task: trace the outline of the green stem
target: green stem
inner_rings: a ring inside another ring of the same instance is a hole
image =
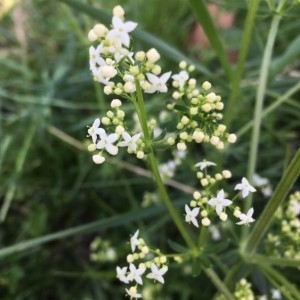
[[[217,29],[208,10],[206,1],[200,0],[189,0],[190,5],[192,8],[205,33],[211,45],[215,51],[222,66],[224,72],[229,80],[230,80],[232,74],[230,65],[224,48]]]
[[[260,265],[260,270],[271,283],[275,288],[279,289],[281,293],[285,296],[286,299],[291,300],[296,300],[300,299],[300,293],[296,286],[289,281],[282,273],[278,271],[274,268],[266,265]]]
[[[270,225],[273,219],[275,213],[277,209],[285,199],[289,191],[300,174],[300,150],[299,148],[293,159],[290,163],[283,175],[281,180],[277,186],[272,197],[257,221],[252,231],[246,240],[242,249],[241,253],[244,253],[246,255],[252,254],[255,250],[258,244]]]
[[[289,89],[286,93],[281,96],[274,102],[265,109],[262,113],[262,118],[264,118],[267,116],[283,103],[286,101],[294,94],[300,89],[300,82],[299,82]],[[254,120],[252,120],[249,122],[244,126],[237,132],[237,136],[239,137],[246,133],[254,124]]]
[[[137,80],[135,81],[136,87],[137,101],[137,105],[139,110],[138,114],[142,129],[145,141],[146,147],[149,147],[151,149],[147,155],[148,162],[150,166],[152,173],[153,177],[155,181],[161,198],[168,210],[174,222],[186,243],[191,250],[196,251],[196,246],[191,237],[188,233],[186,229],[182,220],[177,211],[174,207],[170,199],[165,186],[161,177],[158,166],[158,163],[152,148],[151,143],[150,135],[148,129],[147,123],[146,112],[144,104],[143,96],[139,81]]]
[[[245,28],[243,33],[239,52],[238,57],[236,69],[232,74],[231,94],[226,106],[226,110],[224,116],[224,123],[227,127],[228,131],[229,130],[233,117],[236,104],[238,98],[241,93],[240,86],[240,82],[241,80],[245,62],[248,51],[255,19],[257,9],[260,1],[258,0],[250,1],[250,6],[247,15],[244,28]]]
[[[246,262],[258,265],[274,265],[284,267],[300,267],[300,260],[293,259],[289,258],[271,257],[270,257],[263,255],[257,254],[253,254],[255,255],[245,256],[243,257]]]
[[[251,183],[255,171],[257,159],[258,146],[259,146],[260,129],[262,117],[263,104],[266,88],[269,70],[270,63],[272,55],[272,52],[281,17],[280,15],[275,15],[272,20],[266,46],[264,53],[261,67],[258,87],[255,106],[254,117],[253,122],[254,122],[252,134],[250,144],[250,153],[249,157],[248,166],[247,178]],[[244,203],[244,210],[247,211],[251,207],[252,199],[251,193]],[[243,231],[244,235],[248,232],[248,227],[245,226]]]
[[[211,268],[203,268],[203,269],[206,274],[211,280],[215,286],[224,297],[229,300],[233,300],[235,299],[234,295],[230,292],[226,286],[220,279],[213,269]]]

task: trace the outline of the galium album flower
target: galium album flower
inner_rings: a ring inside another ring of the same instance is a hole
[[[208,202],[208,204],[216,208],[216,211],[218,215],[220,215],[223,209],[223,207],[228,206],[232,203],[232,201],[224,198],[224,191],[223,189],[218,192],[217,197],[213,198],[211,198]]]
[[[134,264],[131,263],[129,266],[130,271],[128,275],[127,276],[128,281],[132,281],[135,280],[138,284],[142,285],[143,283],[141,276],[145,271],[147,269],[143,268],[136,268]]]
[[[151,271],[153,271],[146,276],[146,277],[155,281],[159,281],[160,283],[164,284],[164,280],[163,276],[167,271],[168,270],[166,266],[163,266],[163,267],[159,269],[156,265],[157,264],[152,263],[151,267]]]
[[[130,287],[129,289],[125,289],[127,293],[128,297],[129,295],[131,300],[132,299],[142,298],[142,295],[137,292],[137,288],[134,286]]]
[[[167,92],[168,89],[166,83],[170,77],[171,76],[171,72],[166,72],[168,73],[165,73],[159,77],[151,73],[147,73],[146,75],[148,80],[151,85],[150,89],[145,90],[146,93],[153,93],[157,91],[163,93]]]
[[[109,40],[114,40],[116,39],[121,41],[124,46],[129,47],[130,41],[130,37],[128,33],[134,30],[138,24],[134,22],[130,21],[125,22],[120,18],[116,16],[115,15],[112,19],[112,23],[113,29],[109,31],[106,37]]]
[[[242,178],[242,182],[236,185],[234,189],[235,190],[241,190],[242,192],[242,197],[244,198],[248,196],[249,192],[254,192],[257,190],[254,187],[249,184],[248,180],[244,177]]]
[[[108,153],[112,155],[116,155],[118,152],[118,148],[114,145],[113,144],[119,137],[119,135],[115,133],[107,135],[104,129],[99,135],[100,135],[100,140],[97,144],[97,149],[105,149]]]
[[[178,83],[179,88],[182,88],[187,80],[189,79],[189,74],[185,71],[180,71],[179,74],[174,74],[172,77],[172,79]]]
[[[186,216],[185,217],[185,221],[188,223],[192,222],[194,226],[199,227],[196,217],[198,216],[200,209],[199,207],[196,207],[191,210],[189,206],[187,205],[185,205]]]
[[[127,267],[120,268],[118,265],[116,268],[117,273],[117,277],[120,281],[125,283],[129,283],[129,282],[126,275],[127,271]]]
[[[133,253],[138,245],[139,247],[139,241],[138,237],[139,231],[138,229],[131,238],[130,240],[131,248],[131,249]]]
[[[254,214],[254,209],[252,208],[250,208],[246,214],[240,214],[239,218],[241,221],[235,224],[241,225],[248,224],[255,221],[256,220],[252,218],[253,212]]]
[[[123,141],[119,142],[118,145],[118,146],[123,147],[128,147],[128,152],[135,152],[137,149],[137,142],[141,135],[141,133],[136,134],[132,136],[128,135],[130,134],[126,132],[123,132],[122,135]]]
[[[204,161],[206,160],[203,161],[196,164],[195,163],[195,167],[199,167],[201,171],[208,167],[209,166],[216,166],[216,164],[212,162],[208,161]]]
[[[89,128],[88,131],[89,136],[91,136],[94,144],[96,143],[97,137],[99,134],[104,132],[104,129],[103,128],[99,128],[100,124],[101,123],[99,118],[98,118],[94,120],[92,127]]]

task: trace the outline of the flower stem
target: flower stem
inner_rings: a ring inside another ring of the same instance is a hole
[[[231,122],[232,121],[237,100],[241,92],[240,85],[241,80],[245,62],[246,58],[249,48],[249,43],[250,45],[252,31],[255,23],[256,12],[260,1],[258,0],[254,0],[249,2],[249,8],[246,19],[245,24],[245,29],[243,33],[238,58],[236,69],[232,74],[232,80],[231,84],[232,86],[231,90],[232,92],[230,96],[224,116],[224,123],[227,127],[228,131],[229,130]]]
[[[211,280],[219,291],[225,298],[229,300],[233,300],[235,299],[234,295],[230,292],[226,286],[220,279],[213,269],[211,268],[203,268],[203,269],[206,274]]]
[[[196,250],[196,246],[191,237],[188,233],[181,218],[176,210],[173,205],[170,199],[165,186],[161,177],[158,166],[158,163],[152,148],[151,143],[150,135],[148,130],[146,114],[144,103],[143,95],[141,89],[140,84],[137,79],[135,82],[136,86],[137,102],[137,106],[139,110],[138,114],[142,129],[145,141],[146,147],[150,147],[150,151],[147,155],[148,162],[150,166],[154,180],[156,184],[161,198],[168,210],[183,239],[184,239],[189,248],[194,251]]]
[[[253,176],[255,172],[257,159],[257,155],[259,143],[261,121],[262,119],[263,103],[265,94],[269,70],[270,62],[271,62],[272,52],[281,17],[280,15],[275,15],[272,20],[266,46],[263,57],[260,73],[258,88],[256,98],[255,109],[254,114],[253,125],[253,129],[250,144],[250,152],[249,156],[247,177],[251,184]],[[244,209],[246,212],[251,207],[252,203],[252,195],[251,193],[245,202]],[[247,233],[249,228],[245,226],[243,232],[244,237]]]

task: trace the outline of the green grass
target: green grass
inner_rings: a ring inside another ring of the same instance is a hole
[[[184,59],[196,66],[196,76],[199,82],[210,80],[230,107],[225,115],[232,132],[238,133],[239,141],[220,156],[211,152],[211,148],[200,146],[193,148],[199,159],[204,157],[221,163],[233,172],[233,183],[247,173],[252,128],[258,118],[261,123],[254,144],[258,151],[250,163],[260,175],[268,177],[275,189],[299,146],[299,37],[296,25],[300,11],[299,5],[283,14],[276,36],[269,65],[264,70],[268,75],[261,91],[264,102],[254,118],[256,92],[260,85],[261,64],[268,32],[273,16],[265,3],[259,3],[257,9],[252,7],[255,20],[242,42],[243,50],[237,66],[229,65],[226,55],[227,49],[232,49],[231,36],[235,49],[240,47],[234,36],[242,34],[247,14],[247,4],[243,1],[214,1],[237,15],[233,27],[225,32],[229,39],[224,39],[223,31],[210,26],[212,21],[203,10],[197,11],[206,3],[194,1],[149,0],[113,1],[75,1],[71,0],[49,1],[29,0],[15,6],[3,15],[0,24],[0,138],[0,298],[5,300],[42,299],[124,299],[124,288],[116,281],[115,266],[123,263],[128,247],[127,241],[138,225],[145,234],[145,238],[166,252],[171,250],[166,238],[182,243],[176,229],[162,204],[142,209],[141,202],[145,191],[153,192],[155,187],[143,164],[125,154],[100,167],[93,164],[90,153],[86,151],[86,127],[110,106],[100,86],[93,82],[88,65],[88,31],[96,22],[108,23],[111,9],[117,4],[123,4],[128,18],[139,23],[139,28],[133,35],[140,50],[155,47],[161,52],[163,69],[175,70],[179,61]],[[197,277],[192,277],[172,263],[162,291],[158,293],[157,299],[213,299],[216,289],[209,277],[218,285],[218,281],[210,271],[203,272]],[[292,300],[300,293],[293,289],[300,283],[292,268],[278,269],[265,266],[261,271],[268,280],[256,285],[257,294],[270,285],[291,285]],[[97,235],[108,241],[117,250],[117,262],[96,263],[89,260],[89,245]],[[196,18],[202,19],[204,29],[210,36],[211,48],[193,50],[187,44],[188,35]],[[183,206],[192,196],[173,182],[167,189],[181,216]],[[216,272],[220,278],[225,278],[231,261],[229,250],[236,251],[237,246],[232,240],[228,249],[222,253]],[[17,7],[26,20],[18,30],[23,30],[26,38],[24,43],[17,38],[13,17]],[[188,186],[187,190],[194,188],[197,183],[192,175],[181,168],[175,180]],[[163,97],[156,95],[150,102],[146,102],[146,109],[155,117],[162,108]],[[276,208],[290,190],[299,189],[299,185],[283,185],[283,189],[275,194]],[[253,251],[260,239],[255,228],[246,245],[247,255]],[[268,201],[258,192],[253,199],[256,211],[261,212]],[[133,110],[128,103],[123,108],[129,113]],[[192,262],[187,262],[184,269],[187,273]],[[292,174],[291,182],[297,175],[295,169]],[[232,278],[246,270],[241,268]],[[192,165],[192,159],[188,157],[187,164]],[[201,297],[199,298],[199,289],[201,282]],[[164,153],[159,155],[166,160]]]

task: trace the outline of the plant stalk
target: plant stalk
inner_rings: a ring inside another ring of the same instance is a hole
[[[135,79],[136,88],[137,102],[137,106],[139,110],[138,114],[140,121],[143,133],[145,140],[146,147],[150,147],[150,151],[147,155],[148,162],[150,166],[154,180],[156,184],[161,198],[166,207],[170,214],[182,237],[185,241],[189,248],[194,251],[196,250],[196,246],[191,237],[188,233],[182,221],[182,217],[180,217],[177,211],[174,207],[170,199],[165,186],[162,179],[159,171],[157,159],[155,155],[151,146],[151,142],[150,135],[148,129],[147,122],[146,113],[143,96],[140,85],[139,81]]]

